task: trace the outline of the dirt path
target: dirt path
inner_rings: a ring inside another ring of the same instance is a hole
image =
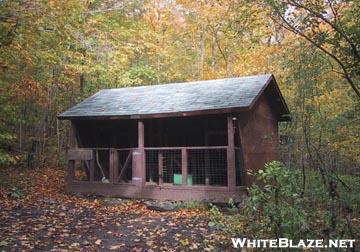
[[[219,245],[217,241],[225,238],[213,230],[209,229],[208,225],[207,212],[203,209],[182,209],[170,212],[161,212],[149,210],[142,201],[127,200],[111,201],[101,198],[85,198],[68,195],[64,192],[63,181],[64,173],[60,170],[47,169],[38,171],[41,173],[37,176],[34,171],[22,173],[17,175],[0,173],[2,178],[6,177],[7,182],[1,186],[0,225],[0,250],[13,251],[33,250],[38,251],[170,251],[203,251],[226,250],[226,247],[214,248]]]

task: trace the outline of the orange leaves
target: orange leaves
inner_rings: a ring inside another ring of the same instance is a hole
[[[12,94],[13,93],[11,98],[15,100],[21,100],[19,101],[27,100],[35,102],[39,104],[44,105],[47,103],[47,87],[45,87],[41,86],[39,82],[37,82],[31,77],[24,77],[21,82],[12,84],[13,90]]]
[[[57,168],[47,168],[21,171],[11,168],[0,170],[0,176],[8,179],[10,184],[22,189],[27,196],[20,199],[15,199],[8,196],[8,188],[0,186],[0,196],[2,211],[0,218],[0,249],[14,248],[18,250],[67,251],[97,251],[101,250],[120,251],[197,251],[214,248],[215,237],[209,230],[206,210],[202,209],[181,209],[169,212],[159,212],[148,209],[142,200],[108,199],[100,198],[72,196],[65,193],[65,173],[63,169]],[[206,241],[205,247],[202,241]]]

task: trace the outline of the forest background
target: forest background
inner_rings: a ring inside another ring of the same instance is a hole
[[[297,168],[305,167],[347,174],[359,174],[360,152],[360,92],[360,52],[360,2],[356,1],[240,0],[197,1],[183,0],[135,0],[120,1],[116,0],[18,1],[1,0],[0,8],[0,166],[15,165],[31,168],[64,164],[67,145],[68,123],[56,120],[58,114],[78,102],[101,89],[173,82],[222,78],[267,73],[274,74],[291,111],[292,121],[281,124],[280,133],[282,160],[287,166]]]
[[[275,76],[291,112],[291,121],[280,124],[281,163],[271,162],[256,175],[267,183],[262,189],[255,185],[249,188],[249,197],[239,210],[231,200],[227,208],[240,214],[225,215],[214,205],[210,205],[208,225],[236,237],[244,233],[251,237],[286,237],[296,239],[320,237],[327,239],[332,238],[359,239],[360,221],[360,8],[360,1],[336,0],[106,0],[48,0],[0,0],[0,190],[0,197],[7,209],[2,223],[10,223],[9,230],[14,230],[10,220],[19,205],[27,202],[32,206],[36,201],[30,195],[54,198],[58,197],[67,203],[69,195],[63,192],[69,129],[68,122],[56,120],[58,114],[101,89],[196,80],[202,80],[271,73]],[[13,236],[0,242],[0,246],[14,246]],[[135,202],[133,211],[145,208]],[[97,208],[108,210],[104,204],[98,204],[96,199]],[[20,226],[15,232],[28,232]],[[77,203],[80,199],[75,197],[70,200]],[[73,211],[82,211],[80,206]],[[43,208],[48,209],[49,205],[44,204]],[[49,222],[43,227],[53,225]]]

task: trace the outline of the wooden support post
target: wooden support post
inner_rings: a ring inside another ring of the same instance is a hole
[[[235,191],[236,187],[236,173],[235,158],[234,137],[234,126],[233,121],[231,116],[228,116],[227,119],[228,142],[227,153],[227,171],[228,185],[229,191]]]
[[[114,164],[113,169],[113,183],[119,182],[117,180],[119,173],[119,155],[118,151],[114,149],[114,153],[113,155],[114,161],[113,166]]]
[[[241,125],[241,121],[247,121],[245,120],[237,120],[236,124],[238,133],[238,139],[240,150],[238,150],[238,163],[240,171],[240,185],[243,186],[247,185],[246,183],[247,173],[246,175],[245,158],[245,148],[246,148],[243,137],[243,131]]]
[[[68,183],[70,183],[74,181],[75,177],[75,160],[69,160],[68,163],[68,170],[67,179]]]
[[[140,149],[144,149],[144,125],[143,121],[139,120],[138,123],[138,148]]]
[[[159,181],[159,185],[162,185],[163,183],[163,157],[164,159],[163,154],[163,153],[160,149],[158,152],[158,167]]]
[[[71,120],[70,124],[69,141],[69,149],[73,149],[76,148],[76,130],[75,125]],[[75,177],[75,160],[69,160],[68,163],[68,170],[67,179],[68,183],[70,183],[74,181]]]
[[[145,161],[144,140],[144,125],[143,121],[139,120],[138,123],[138,146],[137,150],[133,152],[133,165],[132,169],[133,173],[133,179],[132,177],[133,182],[141,186],[145,185],[146,176],[145,169]]]
[[[205,164],[204,168],[205,178],[205,184],[206,186],[210,185],[210,150],[206,149],[204,149]],[[206,132],[205,135],[205,146],[210,146],[209,142],[210,132]]]
[[[246,118],[240,117],[240,120],[237,120],[236,125],[237,125],[237,129],[239,133],[238,135],[239,139],[240,151],[238,155],[240,168],[240,177],[241,175],[240,181],[242,186],[244,186],[248,185],[247,181],[247,177],[248,175],[246,174],[247,164],[246,145],[244,128],[243,127],[242,122],[247,122],[249,118],[245,117]]]
[[[95,166],[95,157],[94,152],[92,156],[94,157],[88,162],[90,163],[89,167],[90,179],[89,177],[90,182],[94,182],[94,178]]]
[[[116,150],[114,149],[110,149],[109,152],[109,179],[111,183],[115,183],[117,179],[118,175],[118,154]]]
[[[186,148],[182,148],[181,151],[181,161],[182,179],[182,185],[186,186],[188,181],[188,163],[187,150]]]
[[[119,175],[118,176],[116,180],[119,181],[123,181],[123,177],[125,173],[128,168],[129,163],[131,158],[132,158],[133,154],[133,151],[131,150],[129,150],[129,152],[124,164],[123,165]]]
[[[210,151],[205,149],[204,151],[205,159],[205,168],[204,166],[205,172],[204,170],[205,174],[205,184],[206,186],[210,185],[210,153],[209,153]]]

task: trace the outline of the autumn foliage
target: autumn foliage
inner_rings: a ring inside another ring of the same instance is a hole
[[[154,251],[171,242],[164,238],[158,244],[155,237],[170,236],[188,249],[192,241],[210,235],[200,212],[186,212],[195,234],[188,233],[184,239],[169,230],[174,226],[181,225],[181,211],[174,216],[150,212],[139,202],[125,201],[115,207],[105,206],[103,200],[81,198],[65,194],[64,188],[64,173],[62,169],[51,169],[47,167],[64,167],[68,145],[69,125],[56,119],[59,113],[101,89],[173,82],[222,78],[265,73],[274,74],[291,112],[292,120],[279,126],[281,158],[285,165],[300,172],[305,189],[309,184],[307,175],[315,171],[332,181],[342,184],[342,176],[358,178],[360,159],[360,105],[359,100],[360,70],[360,1],[219,0],[215,1],[169,0],[121,1],[117,0],[19,1],[2,0],[0,4],[0,130],[1,210],[0,245],[25,249],[74,249],[88,245],[90,250],[106,248],[120,249],[123,243],[104,243],[101,235],[116,235],[117,220],[123,220],[118,227],[132,226],[130,233],[136,231],[143,215],[157,223],[166,222],[169,228],[163,230],[151,224],[145,233],[129,236],[135,250],[148,242]],[[135,221],[117,216],[126,212],[133,214]],[[195,249],[212,249],[207,244],[195,244]],[[358,192],[357,184],[346,183],[351,190]],[[199,225],[191,222],[192,217],[199,218]],[[85,233],[84,244],[78,241]],[[102,234],[95,233],[100,226]],[[39,243],[40,236],[46,240]]]

